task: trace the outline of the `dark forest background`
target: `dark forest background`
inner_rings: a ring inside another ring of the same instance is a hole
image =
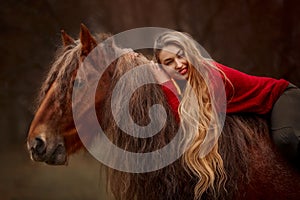
[[[60,44],[60,30],[63,29],[73,37],[78,38],[80,23],[85,23],[93,33],[108,32],[115,34],[133,28],[148,26],[163,27],[190,33],[209,53],[213,59],[226,65],[250,74],[278,78],[284,78],[299,86],[300,82],[300,1],[295,0],[177,0],[39,0],[1,0],[0,7],[0,53],[1,57],[0,74],[0,153],[9,153],[7,150],[10,145],[22,146],[25,153],[25,139],[33,113],[34,100],[47,70],[52,60],[55,51]],[[0,160],[4,163],[9,161]],[[8,156],[10,160],[15,159]]]
[[[222,0],[195,0],[191,1],[173,0],[133,0],[129,1],[121,0],[66,0],[62,1],[54,0],[9,0],[1,2],[0,11],[1,15],[0,48],[1,61],[0,72],[0,110],[1,142],[16,142],[25,138],[28,125],[32,117],[33,101],[57,47],[61,44],[60,37],[60,30],[64,29],[74,37],[78,37],[80,22],[84,23],[94,32],[110,32],[114,34],[133,28],[147,26],[158,26],[188,32],[209,52],[212,58],[226,65],[254,75],[267,76],[287,79],[300,86],[300,2],[296,0]]]

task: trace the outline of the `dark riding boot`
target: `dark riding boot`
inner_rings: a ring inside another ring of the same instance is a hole
[[[272,138],[275,144],[283,155],[288,159],[288,161],[294,165],[300,170],[300,144],[299,137],[297,137],[293,128],[283,128],[281,129],[272,131]]]

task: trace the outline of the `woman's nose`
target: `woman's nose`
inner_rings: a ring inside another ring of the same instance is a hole
[[[175,58],[176,68],[181,68],[183,64],[178,58]]]

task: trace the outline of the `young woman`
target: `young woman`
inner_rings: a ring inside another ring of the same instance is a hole
[[[270,116],[271,127],[271,132],[274,142],[291,161],[300,163],[299,149],[300,131],[300,89],[283,79],[277,80],[272,78],[252,76],[225,66],[214,61],[203,57],[198,49],[195,41],[187,34],[179,32],[173,31],[160,35],[156,40],[155,45],[155,58],[160,65],[152,65],[152,70],[157,81],[163,85],[169,88],[178,95],[174,86],[173,81],[177,83],[182,93],[180,103],[175,94],[164,88],[164,90],[170,105],[176,116],[184,127],[192,126],[196,119],[200,119],[197,125],[205,128],[211,119],[217,118],[211,107],[211,100],[208,87],[204,79],[198,71],[202,68],[204,72],[212,69],[219,72],[218,74],[222,77],[225,87],[227,105],[226,114],[241,113],[253,113]],[[184,156],[185,161],[192,172],[202,178],[196,187],[196,195],[202,193],[201,186],[208,185],[212,186],[212,179],[219,177],[211,177],[211,171],[216,172],[221,180],[224,175],[222,163],[216,144],[210,153],[205,157],[199,157],[200,152],[199,147],[201,142],[205,136],[207,130],[194,129],[194,141],[200,140],[194,143],[186,152]],[[203,102],[205,103],[199,107],[199,116],[193,117],[188,114],[192,109],[190,99],[191,92],[195,92],[198,99],[198,103]]]

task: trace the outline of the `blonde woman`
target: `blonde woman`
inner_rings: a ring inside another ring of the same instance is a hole
[[[154,45],[156,61],[161,65],[152,65],[152,70],[157,81],[161,84],[171,89],[175,94],[166,89],[164,91],[170,105],[173,110],[175,115],[182,125],[184,130],[189,126],[195,126],[190,122],[198,121],[198,129],[193,130],[193,133],[185,133],[194,135],[193,142],[184,155],[184,160],[189,170],[195,175],[199,177],[199,181],[195,188],[195,195],[196,199],[201,197],[205,190],[217,191],[223,186],[226,179],[223,163],[218,151],[217,142],[206,156],[201,156],[201,143],[205,138],[210,120],[218,121],[216,114],[211,107],[213,101],[208,91],[210,91],[203,75],[200,71],[208,71],[212,69],[219,72],[218,74],[222,79],[225,86],[226,100],[227,105],[226,114],[241,113],[254,113],[262,115],[270,116],[272,137],[275,143],[291,161],[300,163],[299,149],[300,129],[300,90],[295,86],[283,79],[278,80],[273,78],[252,76],[222,65],[210,59],[204,58],[199,50],[196,42],[188,34],[174,31],[162,33],[156,40]],[[199,108],[197,117],[189,115],[189,111],[193,110],[190,98],[192,91],[197,95]],[[182,93],[179,95],[174,85],[174,80]],[[180,97],[180,102],[176,95]],[[215,183],[220,183],[216,187]]]

